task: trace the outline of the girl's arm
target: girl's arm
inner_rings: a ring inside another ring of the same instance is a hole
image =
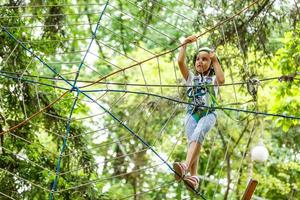
[[[183,41],[183,44],[180,49],[177,61],[182,75],[186,81],[188,79],[188,75],[189,75],[188,69],[185,62],[186,52],[186,48],[188,43],[191,43],[196,41],[197,39],[197,37],[193,35],[188,37]]]
[[[211,51],[210,53],[211,61],[213,65],[216,77],[215,82],[214,84],[219,85],[223,85],[225,83],[225,79],[223,71],[219,62],[214,52],[215,51]]]

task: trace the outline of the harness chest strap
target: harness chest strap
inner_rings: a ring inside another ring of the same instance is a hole
[[[203,117],[211,113],[213,113],[214,109],[208,108],[202,108],[199,106],[198,108],[194,106],[190,105],[187,112],[190,113],[197,123],[202,117]],[[216,103],[215,91],[214,91],[213,87],[209,86],[206,85],[208,84],[203,84],[204,87],[209,95],[211,99],[211,105],[209,106],[213,107]],[[187,91],[187,96],[192,99],[196,98],[198,94],[202,96],[203,95],[200,91],[200,94],[197,93],[197,85],[196,87],[194,86]]]

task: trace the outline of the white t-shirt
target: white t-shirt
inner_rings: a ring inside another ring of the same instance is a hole
[[[198,105],[211,106],[212,100],[211,96],[209,96],[214,94],[209,94],[209,93],[205,87],[200,87],[202,86],[200,85],[206,84],[211,85],[215,84],[215,82],[216,77],[214,76],[200,76],[202,75],[195,76],[190,70],[189,73],[188,78],[185,83],[188,86],[192,86],[187,88],[188,91],[193,86],[200,86],[196,88],[200,88],[196,90],[200,92],[197,93],[202,95],[198,95],[194,96],[193,101],[194,104]],[[218,86],[214,86],[214,90],[215,96],[217,96],[218,90]],[[210,87],[212,86],[207,86]]]

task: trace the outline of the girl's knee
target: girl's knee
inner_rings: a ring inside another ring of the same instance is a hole
[[[191,142],[194,142],[192,141],[199,143],[201,146],[204,140],[205,136],[205,135],[201,133],[203,132],[198,132],[200,133],[194,133],[191,138]]]

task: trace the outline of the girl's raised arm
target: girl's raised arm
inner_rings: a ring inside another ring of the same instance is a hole
[[[188,79],[188,75],[189,75],[188,69],[185,62],[186,52],[187,43],[188,44],[194,42],[197,40],[197,37],[193,35],[188,37],[183,41],[183,44],[180,49],[177,61],[182,75],[186,81]]]
[[[224,73],[218,60],[215,54],[214,50],[213,49],[210,53],[211,62],[212,62],[214,69],[216,77],[215,83],[213,84],[222,85],[225,83]]]

